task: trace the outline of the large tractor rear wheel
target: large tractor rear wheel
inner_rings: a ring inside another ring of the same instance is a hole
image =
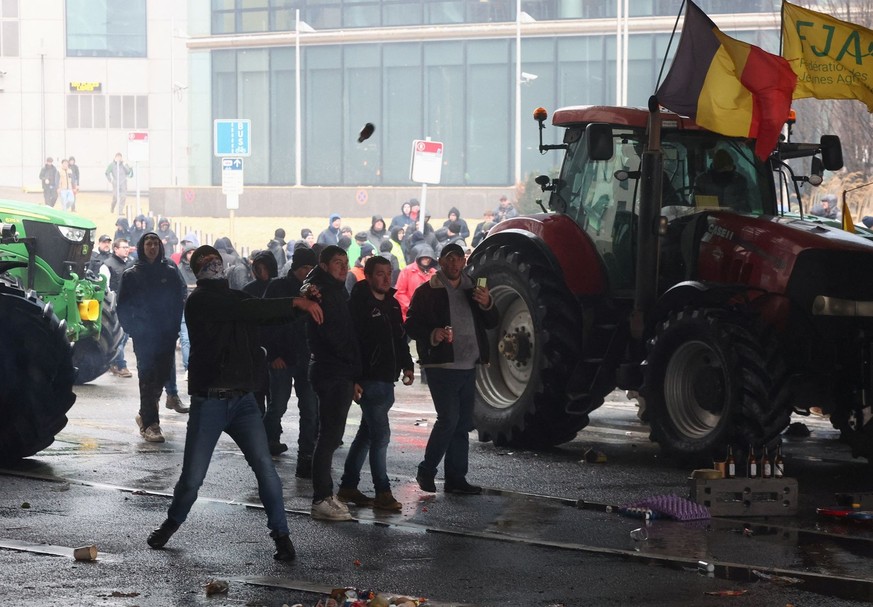
[[[781,404],[781,399],[771,398],[773,379],[767,369],[766,350],[739,319],[721,310],[687,308],[672,314],[659,325],[647,358],[641,394],[651,431],[650,438],[670,454],[689,459],[723,456],[729,444],[741,447],[764,445],[787,425],[791,410]]]
[[[498,328],[489,332],[490,365],[478,368],[474,420],[481,440],[497,444],[542,449],[571,440],[588,422],[588,416],[566,414],[567,394],[566,387],[581,348],[582,331],[580,309],[553,270],[530,252],[518,252],[504,245],[491,247],[475,254],[470,262],[473,278],[485,277],[500,318]]]
[[[77,370],[75,384],[81,385],[89,382],[104,374],[117,354],[117,351],[123,337],[123,330],[119,321],[113,293],[107,293],[101,307],[101,331],[99,337],[92,337],[79,340],[73,346],[73,363]]]
[[[76,400],[72,390],[74,372],[70,346],[65,334],[65,327],[52,312],[52,307],[33,295],[27,296],[19,289],[0,281],[0,331],[4,346],[0,355],[0,463],[8,463],[34,454],[50,445],[56,435],[67,423],[66,413]]]

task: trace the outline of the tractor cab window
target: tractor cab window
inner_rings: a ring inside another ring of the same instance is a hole
[[[635,229],[634,200],[637,193],[638,172],[642,147],[641,139],[630,131],[622,132],[615,130],[613,141],[614,148],[612,158],[608,160],[590,160],[582,137],[568,137],[571,141],[551,205],[556,211],[563,212],[575,220],[593,241],[606,266],[613,289],[630,289],[633,285],[633,241],[632,234]],[[628,171],[632,178],[617,181],[614,174],[618,171]]]

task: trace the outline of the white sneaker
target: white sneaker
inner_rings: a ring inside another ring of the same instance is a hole
[[[347,506],[337,500],[335,496],[332,495],[320,501],[313,503],[311,507],[311,518],[320,520],[341,521],[354,520],[349,511]]]

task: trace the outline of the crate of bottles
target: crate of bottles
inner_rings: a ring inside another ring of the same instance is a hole
[[[712,516],[788,516],[797,514],[798,496],[798,484],[796,479],[787,477],[777,478],[734,478],[706,479],[693,477],[689,479],[690,496],[691,500],[708,508]]]

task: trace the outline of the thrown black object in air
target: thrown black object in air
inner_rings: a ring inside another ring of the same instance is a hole
[[[373,134],[375,127],[373,124],[368,122],[364,126],[360,132],[357,142],[361,143],[369,138]]]

